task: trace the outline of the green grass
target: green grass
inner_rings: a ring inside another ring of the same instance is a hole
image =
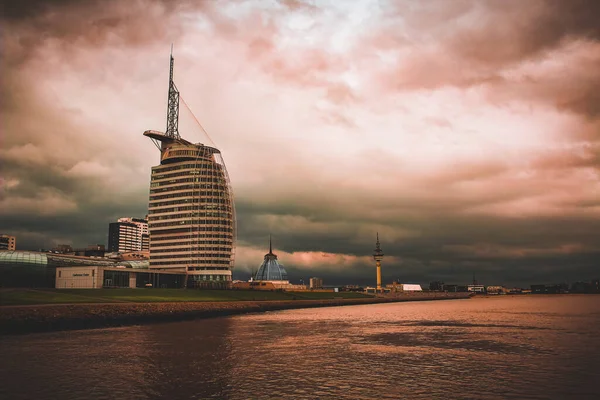
[[[339,293],[327,292],[279,292],[243,290],[226,290],[162,289],[70,289],[66,290],[48,289],[2,289],[0,293],[0,305],[24,305],[49,304],[134,302],[199,302],[206,301],[289,300],[315,300],[341,298],[359,298],[372,297],[361,293],[343,292]]]
[[[72,293],[56,291],[16,289],[14,290],[0,290],[0,305],[27,305],[44,304],[87,303],[104,302],[104,300],[92,297],[84,296],[79,296]]]
[[[370,298],[374,296],[372,296],[354,292],[340,292],[336,293],[332,292],[287,292],[294,295],[299,299],[310,299],[312,300],[344,298],[344,299],[351,298]]]

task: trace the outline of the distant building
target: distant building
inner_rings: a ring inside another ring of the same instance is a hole
[[[506,293],[506,289],[504,287],[500,286],[487,286],[486,291],[487,294],[504,294]]]
[[[479,293],[485,293],[485,287],[484,285],[472,284],[474,285],[469,285],[467,286],[467,290],[468,292]]]
[[[263,262],[257,271],[248,282],[239,282],[232,286],[236,289],[269,290],[306,290],[307,286],[302,284],[300,285],[290,284],[287,273],[283,265],[278,262],[277,255],[273,253],[271,240],[269,240],[269,252],[265,254]]]
[[[55,289],[90,289],[113,288],[182,288],[185,283],[185,272],[158,271],[118,265],[119,266],[83,266],[61,267],[56,268],[55,277]]]
[[[403,284],[395,281],[391,284],[387,284],[385,289],[392,292],[412,292],[421,291],[423,290],[420,284]]]
[[[0,251],[0,285],[3,287],[55,287],[55,281],[56,269],[59,267],[90,267],[95,266],[100,267],[142,269],[147,270],[149,262],[143,259],[131,261],[98,257],[88,257],[63,254],[52,252],[10,251]],[[68,287],[76,287],[69,284]]]
[[[323,288],[323,281],[321,278],[313,277],[311,278],[310,279],[310,289],[319,289]]]
[[[148,224],[147,220],[143,219],[127,217],[128,218],[119,218],[117,222],[111,223],[109,225],[109,229],[108,252],[115,252],[149,251],[149,247]]]
[[[138,228],[141,236],[141,248],[138,250],[145,251],[149,251],[149,232],[147,215],[145,219],[137,218],[129,218],[131,217],[123,218],[119,218],[117,222],[127,222],[135,224]]]
[[[598,279],[596,279],[591,281],[591,287],[592,293],[600,293],[600,280]]]
[[[433,281],[435,282],[430,282],[429,286],[429,290],[432,291],[444,291],[444,286],[445,286],[444,282],[440,281]]]
[[[71,245],[65,244],[60,244],[51,249],[51,252],[62,254],[69,254],[74,253],[74,250]]]
[[[422,291],[422,289],[421,285],[417,284],[401,284],[402,288],[402,291],[408,292],[407,291],[413,292],[416,291]]]
[[[288,277],[287,273],[283,265],[278,262],[277,257],[272,251],[272,244],[270,239],[270,243],[269,253],[265,254],[263,262],[257,271],[253,278],[254,281],[266,281],[280,283],[285,284],[289,284]]]
[[[14,236],[4,234],[0,234],[0,250],[4,250],[15,251],[16,249],[16,237]]]
[[[561,284],[541,284],[531,285],[531,294],[557,294],[568,293],[568,286],[565,282]]]
[[[356,292],[360,292],[364,291],[364,288],[358,285],[346,285],[339,289],[342,291]]]
[[[114,222],[109,224],[108,252],[118,252],[141,251],[141,237],[139,234],[139,230],[138,226],[132,223],[124,222]]]
[[[142,234],[142,243],[141,250],[147,252],[149,252],[150,241],[149,234]]]
[[[593,280],[590,282],[576,282],[571,285],[570,293],[589,294],[596,293],[600,293],[599,280]]]
[[[449,284],[445,284],[444,287],[444,291],[449,292],[468,292],[468,287],[464,285]]]
[[[98,244],[94,245],[88,245],[86,249],[84,251],[84,256],[91,257],[104,257],[105,253],[105,246],[101,244]]]

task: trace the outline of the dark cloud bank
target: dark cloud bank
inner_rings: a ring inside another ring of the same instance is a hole
[[[120,216],[143,216],[146,212],[149,175],[147,160],[118,149],[98,137],[78,134],[81,120],[39,98],[35,74],[43,75],[43,71],[27,69],[41,57],[40,50],[50,45],[65,56],[65,64],[72,53],[116,46],[130,52],[169,37],[176,38],[184,33],[183,14],[200,12],[213,22],[215,31],[231,32],[230,22],[208,2],[145,1],[121,2],[29,1],[5,3],[2,36],[2,96],[0,152],[0,231],[17,235],[19,249],[46,248],[64,241],[80,246],[93,243],[106,243],[107,224]],[[275,235],[277,248],[286,252],[319,252],[366,256],[373,251],[375,230],[382,230],[383,248],[392,261],[384,263],[384,278],[421,282],[438,279],[448,282],[467,282],[474,273],[480,281],[512,284],[589,279],[597,276],[600,268],[600,220],[597,211],[517,218],[461,213],[470,199],[438,199],[433,201],[380,198],[357,189],[355,193],[334,189],[325,193],[316,187],[306,187],[304,197],[285,196],[267,202],[243,190],[237,197],[240,242],[246,246],[265,248],[268,232]],[[495,74],[498,69],[545,54],[568,41],[580,40],[597,45],[600,38],[600,3],[596,1],[483,2],[447,1],[427,2],[412,15],[404,15],[414,32],[423,32],[431,26],[447,26],[476,7],[484,18],[477,26],[430,33],[439,36],[440,45],[469,72],[442,81],[410,79],[401,65],[387,78],[393,90],[429,90],[448,85],[464,88],[487,83],[492,96],[528,96],[578,115],[593,127],[581,134],[590,141],[586,155],[568,162],[586,165],[596,172],[600,171],[600,155],[598,122],[600,82],[599,54],[591,54],[580,74],[564,77],[571,82],[563,97],[547,97],[538,83],[527,94],[506,84]],[[342,269],[320,268],[302,269],[283,260],[293,280],[319,274],[329,283],[372,283],[373,268],[358,262]],[[80,172],[82,168],[94,168],[94,159],[109,159],[110,168],[143,183],[129,187],[110,185]],[[600,207],[600,194],[593,200],[570,209],[582,210]],[[389,8],[391,18],[403,13],[402,2]],[[566,163],[548,159],[549,168],[562,167]],[[241,267],[236,273],[240,278],[249,272]],[[298,223],[286,224],[290,217],[297,217]]]

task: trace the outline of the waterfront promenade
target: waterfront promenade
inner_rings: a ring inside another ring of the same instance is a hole
[[[308,295],[312,293],[274,293],[223,291],[223,295],[244,296],[247,300],[221,301],[165,301],[149,300],[140,295],[139,302],[129,297],[130,301],[102,302],[102,297],[96,297],[96,302],[85,302],[84,295],[77,303],[59,304],[52,304],[48,302],[40,304],[0,305],[0,334],[18,334],[38,332],[97,328],[215,317],[250,313],[291,309],[375,304],[397,302],[443,300],[466,298],[462,293],[431,293],[413,294],[391,298],[382,298],[362,295],[344,299],[342,293],[331,293],[329,298],[302,299],[302,295]],[[141,293],[159,293],[159,290],[137,291]],[[279,296],[289,296],[288,299],[267,299]],[[87,293],[101,293],[96,291],[88,291]]]

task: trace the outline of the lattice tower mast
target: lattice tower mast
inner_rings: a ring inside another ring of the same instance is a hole
[[[167,121],[167,125],[165,135],[176,140],[180,140],[180,135],[178,131],[179,105],[179,101],[180,95],[178,90],[175,84],[173,79],[174,65],[174,59],[172,55],[172,49],[171,47],[170,62],[169,89],[168,96]]]

